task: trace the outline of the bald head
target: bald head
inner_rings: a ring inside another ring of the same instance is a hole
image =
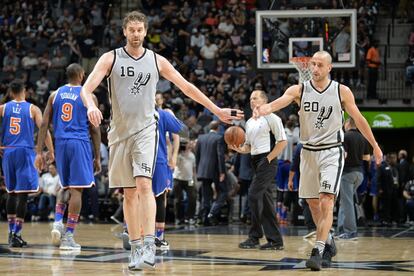
[[[324,51],[317,51],[313,56],[310,62],[312,73],[312,80],[317,82],[321,82],[323,83],[329,80],[329,74],[332,68],[332,58],[330,54],[328,52]],[[323,84],[322,86],[326,85],[327,84]]]
[[[313,56],[313,58],[317,59],[321,59],[325,60],[328,64],[331,64],[332,62],[332,58],[330,54],[326,51],[320,51],[316,52]]]

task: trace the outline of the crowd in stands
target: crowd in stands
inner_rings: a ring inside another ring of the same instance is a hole
[[[148,16],[149,27],[145,46],[168,58],[176,69],[220,107],[232,107],[244,109],[246,118],[250,117],[249,96],[252,89],[262,89],[267,92],[270,100],[274,100],[289,86],[297,82],[297,76],[288,72],[257,72],[254,67],[255,53],[252,46],[255,42],[255,10],[263,1],[196,1],[142,1],[143,9]],[[81,64],[86,73],[90,73],[98,58],[104,52],[124,45],[121,21],[113,16],[114,10],[111,1],[88,1],[80,0],[54,1],[11,1],[5,0],[0,8],[0,95],[7,99],[7,84],[16,77],[25,80],[28,100],[44,108],[49,93],[65,83],[65,67],[71,63],[76,62]],[[102,173],[96,177],[97,186],[84,194],[83,217],[93,221],[109,219],[123,199],[118,192],[108,191],[107,166],[108,154],[106,132],[110,115],[106,86],[103,82],[96,92],[105,120],[101,127],[102,133],[101,155],[104,159]],[[179,89],[161,78],[156,89],[162,93],[165,103],[186,126],[181,136],[188,140],[188,149],[193,150],[198,136],[209,131],[208,124],[216,118],[206,109],[182,95]],[[364,84],[365,56],[374,34],[379,5],[379,0],[356,1],[344,1],[347,8],[356,8],[358,12],[358,47],[359,67],[351,74],[340,74],[340,81],[353,85]],[[42,177],[42,192],[32,196],[31,214],[35,220],[53,218],[53,204],[57,185],[54,181],[55,174],[52,164]],[[245,171],[238,155],[225,151],[230,179],[236,179]],[[286,124],[288,133],[293,133],[293,128],[297,128],[297,121],[291,115],[297,109],[289,108],[278,114]],[[231,211],[238,189],[238,182],[230,184],[227,210]],[[185,217],[179,209],[180,202],[175,202],[176,214],[189,221],[195,217]],[[1,186],[0,209],[4,216],[4,186]],[[279,1],[281,9],[297,8],[284,1]],[[242,204],[241,217],[246,217],[248,208]],[[181,201],[187,207],[189,196],[184,194]],[[245,198],[246,187],[242,184],[240,196]],[[336,0],[327,8],[340,8]],[[287,192],[287,186],[283,184],[280,192]],[[402,205],[404,187],[399,192]],[[282,219],[287,215],[280,211],[279,215]],[[287,158],[280,161],[287,163],[292,161]],[[279,210],[289,210],[290,206],[283,207]],[[402,214],[396,221],[403,222]],[[220,132],[225,131],[222,124]]]

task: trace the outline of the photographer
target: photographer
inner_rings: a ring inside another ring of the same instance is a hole
[[[414,180],[409,180],[411,181],[408,181],[403,192],[403,195],[406,200],[406,210],[409,218],[409,222],[411,226],[414,225]]]
[[[184,219],[190,224],[195,224],[194,216],[195,214],[196,204],[195,177],[196,161],[195,156],[191,150],[191,143],[181,137],[178,157],[177,160],[177,164],[173,174],[174,180],[174,186],[173,191],[175,199],[174,201],[175,209],[175,216],[177,224],[181,224]],[[188,203],[184,211],[182,204],[183,198],[183,189],[187,195]]]

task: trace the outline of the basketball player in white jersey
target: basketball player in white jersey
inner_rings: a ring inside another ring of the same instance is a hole
[[[151,183],[156,157],[158,143],[157,114],[154,106],[156,89],[156,84],[161,76],[172,82],[183,91],[186,95],[204,106],[226,123],[243,118],[242,110],[221,109],[214,104],[198,89],[186,80],[174,68],[167,59],[142,46],[147,32],[148,24],[146,16],[139,12],[134,11],[127,14],[123,21],[123,33],[127,41],[125,46],[106,53],[101,56],[84,85],[82,91],[82,97],[88,109],[88,115],[90,122],[97,127],[102,119],[102,114],[91,97],[93,92],[106,76],[108,80],[108,87],[111,103],[111,115],[110,129],[108,135],[110,151],[109,172],[109,182],[111,188],[124,188],[124,213],[130,238],[131,250],[129,269],[136,270],[155,267],[155,251],[154,240],[156,205]],[[142,241],[141,228],[144,236]]]
[[[341,175],[344,164],[343,135],[342,127],[343,123],[343,109],[353,118],[359,130],[372,146],[377,165],[382,162],[382,153],[365,118],[363,117],[355,103],[354,96],[348,87],[329,79],[329,74],[332,68],[332,57],[326,51],[319,51],[313,55],[310,64],[312,71],[312,79],[301,84],[289,87],[281,97],[268,104],[262,105],[254,110],[254,117],[266,115],[281,109],[295,101],[300,107],[300,141],[303,145],[300,168],[301,174],[299,190],[299,196],[306,199],[310,207],[313,219],[317,227],[317,234],[315,247],[312,251],[310,259],[306,261],[306,266],[313,270],[320,270],[322,265],[328,266],[332,257],[336,254],[336,248],[329,232],[333,221],[333,210],[335,198],[338,196]]]

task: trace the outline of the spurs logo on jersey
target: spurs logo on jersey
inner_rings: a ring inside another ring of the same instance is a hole
[[[159,79],[159,74],[156,59],[156,54],[149,49],[145,49],[141,57],[135,58],[128,53],[125,48],[122,47],[117,49],[113,50],[114,58],[112,69],[107,79],[112,108],[110,128],[108,134],[109,143],[110,145],[127,138],[135,134],[151,125],[156,123],[155,98],[156,86]]]
[[[145,86],[148,82],[151,76],[150,72],[149,74],[148,72],[144,78],[143,79],[143,74],[144,73],[140,72],[134,82],[134,84],[131,88],[130,86],[130,93],[134,95],[135,96],[139,94],[141,86]]]
[[[324,127],[324,121],[328,119],[329,119],[330,115],[331,117],[332,111],[332,106],[329,106],[327,112],[325,113],[326,108],[323,106],[320,111],[316,121],[315,123],[315,127],[316,129],[320,129]]]
[[[343,141],[343,133],[342,128],[343,114],[339,91],[339,84],[335,81],[331,81],[323,91],[319,91],[313,86],[310,80],[303,83],[300,110],[300,126],[301,124],[300,139],[304,145],[311,145],[315,146],[322,145],[340,143]]]

